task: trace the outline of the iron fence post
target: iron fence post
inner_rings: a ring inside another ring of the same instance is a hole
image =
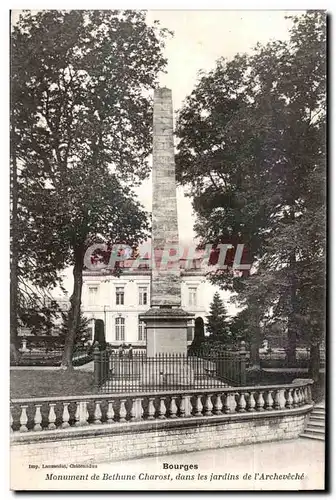
[[[96,387],[100,386],[101,379],[100,374],[101,374],[100,369],[100,357],[101,359],[100,352],[98,342],[95,342],[93,351],[94,369],[94,383]]]
[[[241,342],[240,351],[240,384],[244,386],[245,384],[246,386],[246,374],[247,356],[246,345],[244,341]]]

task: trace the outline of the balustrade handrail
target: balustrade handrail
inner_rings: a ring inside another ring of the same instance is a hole
[[[307,379],[302,382],[296,382],[285,384],[276,384],[260,386],[225,387],[220,388],[198,389],[178,389],[166,391],[150,391],[127,393],[104,393],[73,396],[60,396],[29,398],[11,398],[10,400],[11,404],[35,403],[52,402],[60,402],[91,401],[111,399],[123,399],[149,397],[154,397],[162,395],[168,396],[173,395],[187,395],[227,393],[231,394],[236,393],[256,391],[277,390],[283,389],[296,388],[311,385],[315,382],[311,379]]]
[[[256,413],[265,411],[274,412],[294,409],[303,406],[307,409],[312,406],[311,387],[313,381],[309,379],[305,380],[301,379],[290,384],[243,387],[164,391],[123,394],[104,394],[75,396],[11,399],[11,431],[22,433],[30,431],[45,431],[57,429],[63,430],[69,427],[84,426],[89,426],[97,424],[109,424],[170,419],[177,419],[189,417],[209,417],[230,414],[238,415],[247,412]],[[29,409],[34,406],[34,415]],[[45,414],[45,403],[49,414]]]

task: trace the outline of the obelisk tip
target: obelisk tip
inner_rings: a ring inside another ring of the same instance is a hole
[[[172,90],[166,87],[159,87],[154,90],[154,97],[160,98],[164,98],[171,97],[172,95]]]

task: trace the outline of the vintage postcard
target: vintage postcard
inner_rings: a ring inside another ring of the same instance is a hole
[[[326,11],[236,10],[12,10],[11,14],[10,107],[11,278],[10,289],[10,438],[11,490],[154,490],[291,491],[325,490],[326,346],[325,330],[326,288]]]

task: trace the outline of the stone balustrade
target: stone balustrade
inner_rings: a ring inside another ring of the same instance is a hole
[[[151,393],[115,394],[105,394],[83,396],[16,399],[11,400],[11,430],[15,434],[40,431],[57,430],[61,432],[71,427],[102,425],[107,426],[118,425],[123,423],[172,419],[185,419],[193,417],[202,417],[210,419],[215,416],[237,416],[249,413],[252,420],[253,414],[283,412],[312,404],[311,391],[312,380],[306,380],[285,385],[269,385],[265,386],[195,390],[170,391]]]

